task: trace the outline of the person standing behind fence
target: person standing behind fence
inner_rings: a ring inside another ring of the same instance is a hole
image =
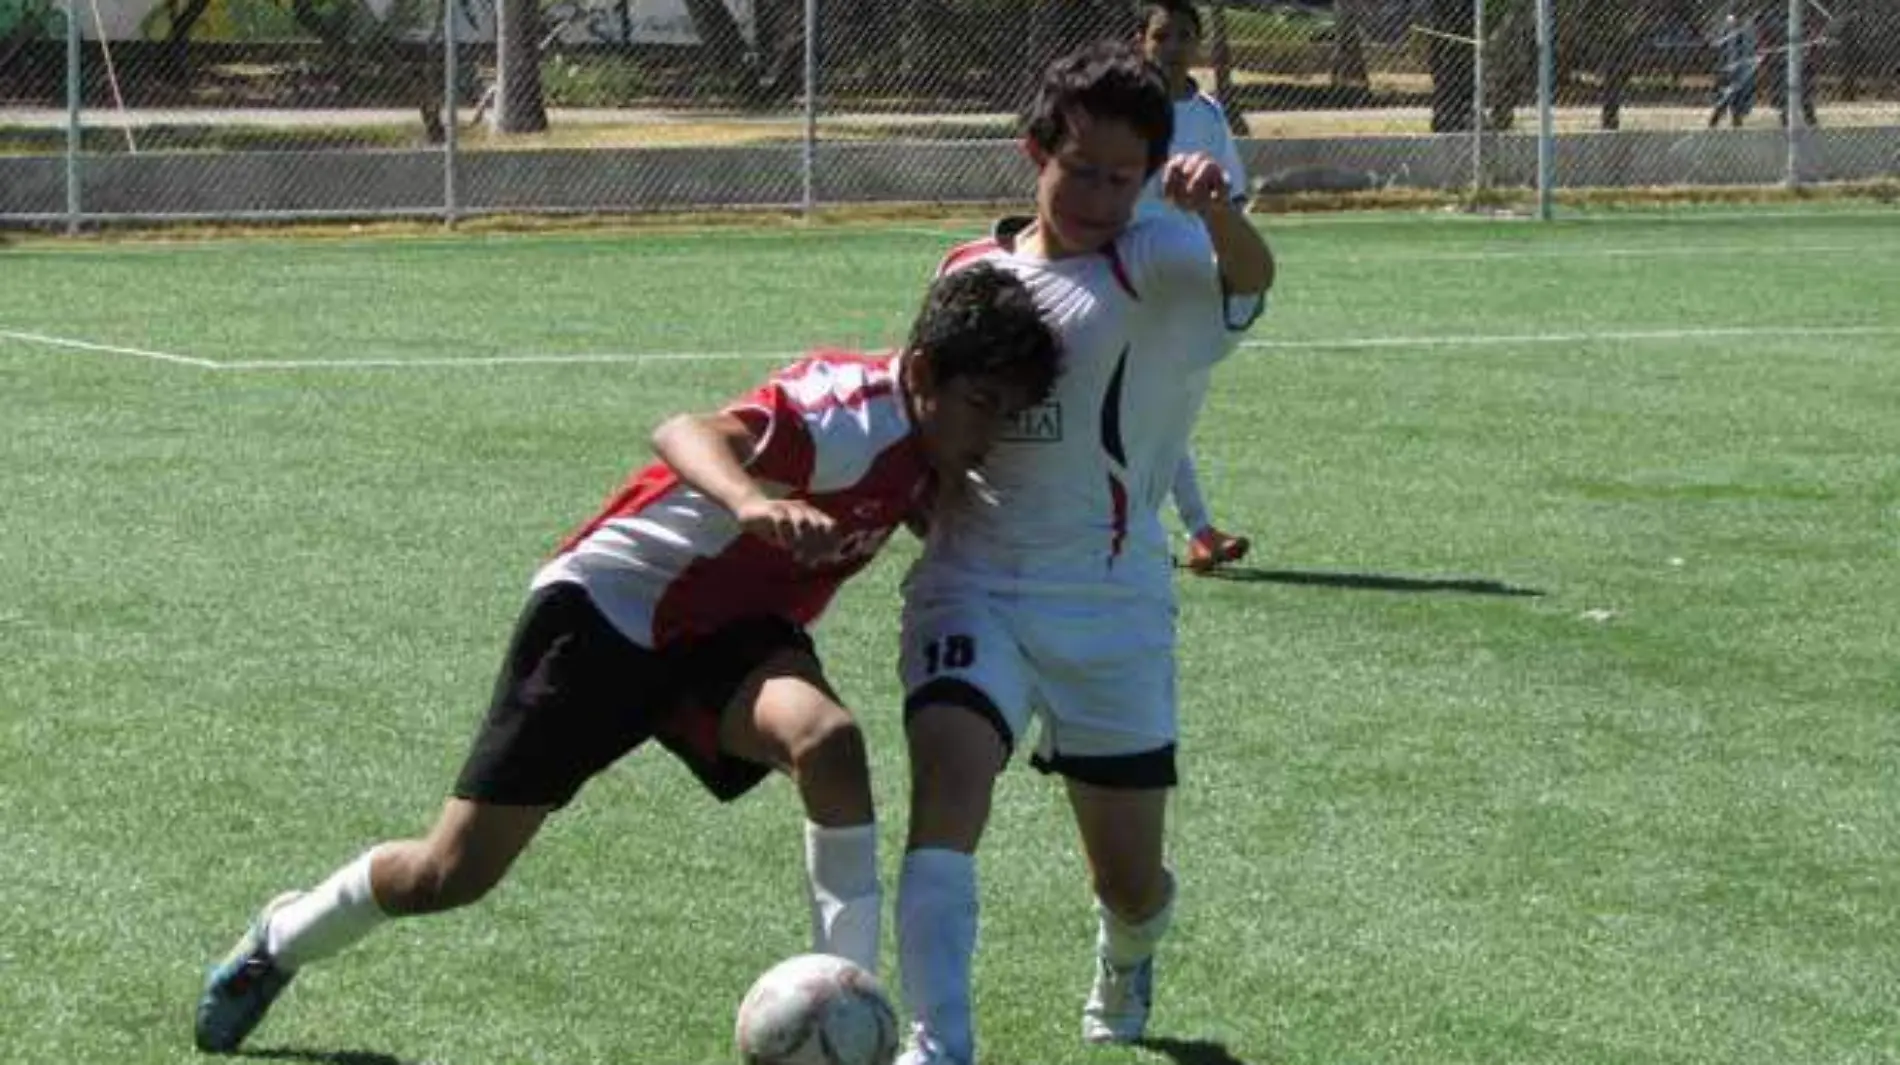
[[[1739,128],[1753,109],[1756,91],[1757,34],[1752,18],[1738,19],[1732,12],[1725,16],[1720,34],[1715,43],[1717,62],[1715,81],[1715,103],[1708,122],[1709,128],[1715,128],[1727,112],[1733,126]]]

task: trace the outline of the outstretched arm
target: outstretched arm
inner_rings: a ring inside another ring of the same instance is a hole
[[[674,469],[684,482],[728,510],[746,532],[793,552],[802,559],[821,557],[835,547],[835,523],[831,517],[801,499],[775,498],[744,467],[758,447],[759,439],[744,421],[731,413],[674,415],[653,432],[652,445],[659,457]]]

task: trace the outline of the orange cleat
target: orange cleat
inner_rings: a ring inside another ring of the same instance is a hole
[[[1243,536],[1230,536],[1210,526],[1194,534],[1190,540],[1186,565],[1194,573],[1206,573],[1228,564],[1240,561],[1246,556],[1251,545],[1249,539]]]

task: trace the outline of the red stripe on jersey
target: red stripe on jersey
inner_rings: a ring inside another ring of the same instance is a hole
[[[759,479],[794,488],[801,487],[809,482],[816,461],[815,448],[794,401],[779,384],[772,382],[727,410],[745,424],[759,444],[746,466],[749,473]]]
[[[1128,528],[1129,504],[1127,492],[1119,480],[1112,472],[1108,477],[1112,511],[1111,561],[1120,556]]]
[[[553,554],[558,556],[576,548],[592,534],[613,519],[636,514],[681,484],[677,474],[666,464],[656,462],[638,471],[628,479],[619,491],[605,503],[597,514],[566,539]]]
[[[806,626],[821,616],[842,583],[864,567],[923,498],[929,482],[924,456],[912,439],[883,450],[859,481],[836,492],[797,495],[835,520],[839,544],[833,556],[808,566],[793,562],[790,553],[758,538],[742,534],[716,555],[700,557],[683,569],[668,585],[654,609],[652,629],[656,646],[681,638],[704,635],[738,619],[764,614],[780,615]]]
[[[1133,299],[1139,300],[1140,296],[1133,285],[1117,244],[1111,243],[1104,248],[1104,253],[1108,259],[1112,275],[1117,284]]]
[[[956,246],[941,260],[937,272],[938,277],[944,276],[984,255],[1000,250],[1001,246],[995,238],[986,237]]]

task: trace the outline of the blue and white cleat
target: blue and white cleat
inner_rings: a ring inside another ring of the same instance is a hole
[[[1134,1042],[1143,1036],[1152,1003],[1154,960],[1153,955],[1129,968],[1118,968],[1098,956],[1096,978],[1083,1012],[1082,1031],[1085,1041],[1097,1044],[1122,1044]]]
[[[194,1038],[198,1049],[216,1054],[233,1052],[259,1023],[275,1000],[295,974],[278,966],[267,952],[267,934],[270,918],[276,910],[302,896],[303,892],[286,892],[269,901],[227,956],[209,971],[196,1014]]]

